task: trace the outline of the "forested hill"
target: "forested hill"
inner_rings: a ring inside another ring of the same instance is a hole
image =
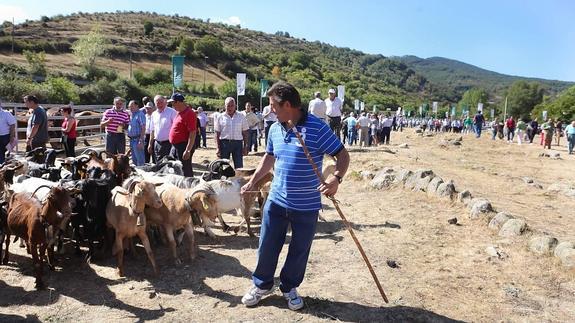
[[[433,57],[425,59],[416,56],[408,55],[409,56],[393,57],[390,58],[405,64],[419,74],[425,77],[428,81],[436,83],[440,85],[444,88],[457,93],[461,93],[468,89],[476,87],[482,88],[492,94],[500,94],[514,82],[520,80],[532,82],[539,82],[552,94],[560,92],[573,85],[575,83],[561,81],[522,77],[507,75],[483,69],[473,65],[454,60],[441,57]]]
[[[367,106],[377,105],[381,107],[415,106],[428,101],[458,102],[468,87],[479,85],[493,92],[509,85],[509,81],[517,78],[482,70],[467,64],[440,58],[423,60],[412,57],[392,58],[364,53],[357,50],[336,47],[322,42],[294,38],[284,31],[268,34],[233,26],[175,15],[169,16],[152,13],[123,11],[110,13],[77,13],[66,16],[43,17],[37,21],[28,21],[15,26],[15,52],[20,56],[25,50],[46,52],[46,73],[77,80],[82,78],[93,86],[80,89],[80,102],[103,100],[101,94],[107,91],[93,88],[98,81],[103,88],[111,83],[101,81],[102,76],[114,80],[114,73],[106,73],[107,69],[115,69],[118,75],[125,78],[128,58],[132,58],[143,69],[134,71],[136,84],[127,84],[126,88],[135,87],[144,93],[154,92],[161,88],[170,89],[169,81],[159,88],[157,82],[162,81],[161,74],[144,75],[159,66],[170,71],[169,57],[174,54],[185,54],[187,64],[201,71],[206,71],[219,77],[207,81],[213,85],[206,87],[198,77],[185,86],[192,93],[202,92],[208,96],[219,97],[232,94],[235,74],[241,71],[248,74],[248,98],[259,100],[257,80],[263,78],[272,80],[283,79],[293,83],[301,89],[304,99],[311,98],[312,93],[342,84],[346,85],[346,104],[351,104],[355,98],[366,102]],[[106,57],[97,61],[99,73],[87,72],[71,56],[73,43],[96,28],[108,40]],[[13,59],[11,37],[12,25],[5,21],[0,28],[0,54],[11,59],[21,66],[26,66],[26,59]],[[569,82],[542,81],[554,92],[564,89]]]

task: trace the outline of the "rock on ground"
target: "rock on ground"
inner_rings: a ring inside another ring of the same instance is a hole
[[[406,169],[401,169],[398,173],[396,177],[397,181],[401,182],[405,184],[409,177],[410,178],[413,174],[414,173],[410,170]]]
[[[402,144],[401,144],[397,147],[399,148],[408,149],[409,147],[410,146],[406,143]]]
[[[470,205],[471,210],[469,214],[469,218],[474,219],[476,219],[493,212],[493,208],[489,200],[488,200],[484,198],[476,198],[471,201],[469,205]]]
[[[415,189],[416,185],[419,180],[428,176],[434,176],[434,174],[432,170],[428,169],[420,169],[418,170],[417,170],[409,176],[408,177],[405,182],[405,188],[408,189]]]
[[[456,192],[454,184],[452,180],[448,181],[450,182],[444,182],[439,185],[436,191],[437,196],[442,197],[447,197],[451,199],[455,196]]]
[[[521,219],[511,219],[507,221],[503,225],[499,232],[499,236],[504,237],[512,237],[519,236],[524,233],[527,228],[527,225],[525,221]]]
[[[395,179],[395,175],[388,173],[384,171],[379,171],[371,181],[370,184],[373,188],[379,189],[383,189],[388,188],[394,183]]]
[[[439,186],[439,185],[443,183],[443,181],[439,176],[435,176],[437,177],[432,178],[428,185],[427,184],[426,192],[429,194],[436,194],[437,189]]]
[[[471,193],[469,190],[465,190],[461,192],[459,192],[457,197],[458,201],[466,205],[470,205],[469,204],[473,198]]]
[[[541,236],[537,236],[533,238],[529,241],[529,250],[537,254],[542,255],[552,254],[554,250],[558,243],[557,239],[551,236],[545,235]]]
[[[555,249],[554,254],[560,259],[563,266],[569,269],[575,269],[575,243],[569,242],[561,242]]]
[[[375,177],[375,173],[371,171],[361,171],[360,174],[363,180],[364,179],[370,179],[370,180],[374,178]]]
[[[495,217],[493,217],[489,223],[488,227],[491,229],[496,230],[500,230],[503,225],[509,220],[514,218],[513,216],[505,212],[498,212]]]

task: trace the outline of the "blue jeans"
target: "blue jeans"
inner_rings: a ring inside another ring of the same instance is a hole
[[[348,144],[351,145],[353,144],[356,138],[355,139],[356,134],[355,127],[352,127],[352,128],[348,130]]]
[[[234,168],[243,168],[243,140],[232,140],[220,139],[220,148],[221,158],[226,159],[230,159],[231,154],[234,164]]]
[[[252,151],[252,145],[254,149],[253,151],[257,152],[258,146],[258,140],[257,136],[258,132],[257,129],[255,130],[250,129],[248,133],[248,151]]]
[[[277,265],[279,255],[285,242],[288,224],[291,224],[292,234],[286,259],[280,274],[280,290],[288,293],[291,289],[299,286],[303,280],[312,243],[315,233],[318,215],[319,211],[297,211],[284,208],[268,200],[265,205],[260,234],[257,265],[252,277],[254,285],[262,289],[268,290],[272,288],[274,284],[274,275]]]
[[[130,145],[132,160],[135,166],[140,166],[144,165],[145,161],[144,145],[144,141],[142,139],[142,145],[140,149],[137,144],[141,141],[139,137],[134,137],[136,138],[130,138]]]
[[[480,138],[482,130],[482,125],[474,125],[475,128],[476,138]]]
[[[569,154],[572,154],[575,146],[575,134],[568,134],[567,138],[568,142],[568,148]]]
[[[113,154],[120,154],[118,153],[124,154],[125,152],[126,141],[124,133],[107,133],[106,136],[106,152]]]
[[[202,142],[202,146],[205,148],[207,148],[206,139],[206,127],[200,127],[200,133]]]

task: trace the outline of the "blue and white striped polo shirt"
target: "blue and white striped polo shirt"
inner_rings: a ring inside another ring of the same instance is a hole
[[[321,209],[321,195],[317,189],[320,183],[307,159],[301,146],[293,130],[288,131],[277,121],[270,127],[268,143],[266,149],[266,153],[275,156],[274,177],[269,197],[272,202],[289,209],[301,211],[316,211]],[[334,156],[344,148],[342,144],[330,129],[327,124],[315,116],[308,113],[305,117],[305,122],[296,125],[298,131],[302,136],[307,147],[320,172],[322,168],[323,154],[329,154]]]

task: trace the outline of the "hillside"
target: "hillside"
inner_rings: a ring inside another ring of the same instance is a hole
[[[190,92],[205,91],[204,81],[212,86],[207,96],[220,97],[233,94],[234,88],[232,84],[237,72],[246,72],[249,80],[247,100],[259,101],[258,85],[256,81],[263,78],[273,80],[284,79],[295,84],[302,92],[304,99],[309,98],[314,91],[324,91],[339,84],[346,84],[346,105],[351,106],[355,98],[365,102],[368,107],[375,105],[381,108],[412,107],[433,100],[444,102],[458,102],[466,88],[477,85],[484,86],[495,93],[509,85],[513,77],[482,70],[467,64],[440,58],[424,60],[414,57],[390,58],[379,55],[371,55],[347,48],[340,48],[323,43],[293,38],[286,32],[271,34],[176,15],[168,16],[144,12],[78,13],[67,16],[42,17],[40,21],[29,21],[15,26],[15,55],[11,54],[11,36],[12,26],[7,21],[0,28],[0,63],[12,63],[23,67],[27,65],[22,50],[46,51],[47,72],[73,79],[87,79],[73,57],[71,47],[74,42],[97,27],[110,43],[107,57],[98,60],[97,65],[102,69],[112,69],[121,78],[129,78],[131,57],[133,72],[149,72],[159,68],[171,70],[170,56],[182,49],[183,40],[189,40],[185,73],[186,88],[191,88]],[[541,81],[546,83],[554,94],[569,85],[564,82]],[[140,92],[151,94],[159,88],[170,89],[169,83],[163,86],[143,88]],[[81,101],[95,100],[93,95],[79,96]],[[147,34],[144,29],[145,22],[153,27]],[[87,82],[97,81],[95,77],[88,77]]]
[[[409,55],[400,57],[391,57],[392,59],[404,63],[431,82],[437,83],[443,87],[454,90],[459,93],[474,87],[480,87],[495,95],[500,94],[515,81],[522,80],[538,82],[544,85],[550,94],[555,94],[564,90],[573,85],[573,83],[568,82],[535,78],[529,78],[502,74],[477,67],[473,65],[454,60],[441,57],[433,57],[425,59]]]

